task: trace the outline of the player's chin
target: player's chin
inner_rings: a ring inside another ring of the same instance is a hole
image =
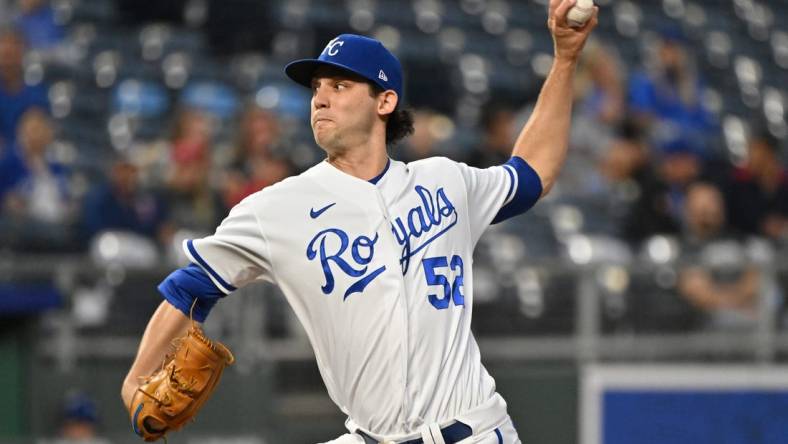
[[[312,122],[311,126],[314,133],[318,133],[319,132],[324,131],[332,127],[332,122],[328,120],[319,120],[315,122]]]
[[[313,133],[314,139],[317,145],[324,149],[326,149],[333,145],[333,141],[336,139],[334,131],[330,131],[326,128],[313,128]]]

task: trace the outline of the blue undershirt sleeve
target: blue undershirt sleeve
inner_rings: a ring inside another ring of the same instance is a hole
[[[196,264],[190,264],[189,266],[176,270],[172,273],[159,284],[158,289],[167,301],[189,317],[193,302],[197,300],[192,314],[195,321],[204,322],[216,302],[225,295],[211,280],[204,270]]]
[[[514,172],[512,179],[513,194],[501,208],[492,222],[493,225],[500,222],[523,213],[532,207],[540,197],[543,191],[541,180],[535,170],[523,159],[518,156],[513,156],[504,165],[505,168],[511,168]]]

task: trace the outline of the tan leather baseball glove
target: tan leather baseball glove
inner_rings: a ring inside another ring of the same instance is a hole
[[[186,336],[175,341],[176,348],[173,355],[165,359],[161,369],[144,379],[132,398],[129,409],[133,430],[146,441],[156,441],[170,431],[182,428],[187,421],[193,420],[196,414],[215,389],[225,367],[234,363],[234,357],[228,348],[222,344],[208,339],[200,328],[193,324]]]

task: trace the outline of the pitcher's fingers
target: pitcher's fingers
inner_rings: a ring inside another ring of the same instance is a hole
[[[561,0],[550,0],[549,2],[548,13],[548,17],[552,17],[555,11],[559,4],[560,4]]]
[[[567,16],[570,9],[576,4],[576,0],[562,0],[556,9],[553,16],[551,16],[555,21],[556,24],[560,26],[567,26]]]

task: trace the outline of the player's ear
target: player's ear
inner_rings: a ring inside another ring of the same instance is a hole
[[[392,90],[387,90],[378,94],[377,108],[378,114],[382,116],[390,114],[395,111],[398,101],[398,97],[396,93]]]

